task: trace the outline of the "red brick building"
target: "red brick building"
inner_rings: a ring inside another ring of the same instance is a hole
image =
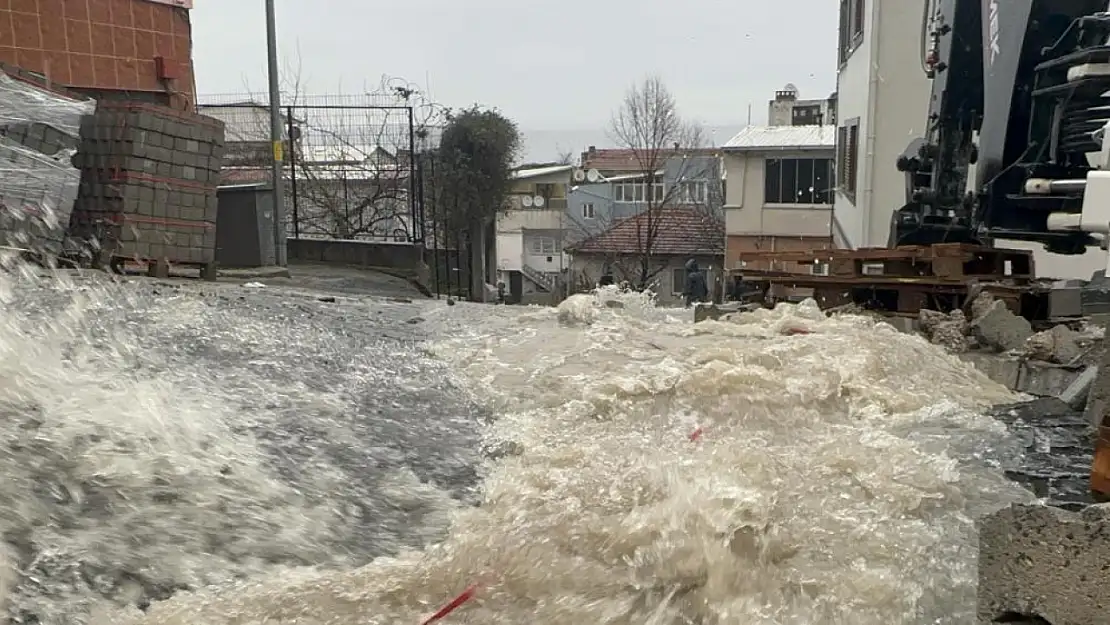
[[[183,108],[194,103],[195,85],[191,59],[192,47],[189,9],[192,0],[0,0],[0,61],[41,75],[51,82],[100,98],[110,99],[127,98],[167,104]]]

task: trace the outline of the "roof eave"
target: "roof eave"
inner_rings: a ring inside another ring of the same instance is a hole
[[[720,149],[725,152],[762,152],[785,151],[831,151],[835,150],[835,145],[801,144],[796,145],[734,146],[725,146]]]

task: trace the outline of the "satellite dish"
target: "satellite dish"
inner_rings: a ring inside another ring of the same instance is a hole
[[[600,172],[596,169],[590,168],[586,173],[586,177],[589,182],[594,183],[601,181],[601,176]]]
[[[521,202],[522,206],[527,207],[533,207],[533,197],[525,195],[525,196],[521,197]]]
[[[542,208],[545,204],[545,200],[543,196],[537,195],[532,198],[533,205],[538,208]]]
[[[573,172],[572,177],[575,182],[582,182],[586,180],[586,172],[581,169],[575,169]]]

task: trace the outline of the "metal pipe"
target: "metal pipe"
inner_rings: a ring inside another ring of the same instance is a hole
[[[275,0],[265,0],[269,89],[270,131],[272,146],[272,160],[273,234],[275,250],[274,263],[279,266],[287,266],[287,257],[285,229],[285,199],[283,173],[284,153],[279,74],[278,65]]]
[[[1082,222],[1082,215],[1078,213],[1052,213],[1047,216],[1046,226],[1049,231],[1082,231],[1092,233],[1106,234],[1110,232],[1110,224],[1099,224],[1096,228]]]
[[[294,123],[294,108],[289,106],[286,112],[288,125],[287,129],[288,133],[290,154],[289,154],[291,178],[292,220],[294,238],[298,239],[300,236],[298,206],[299,197],[298,199],[297,176],[296,169],[298,165],[296,152]]]
[[[1085,190],[1088,182],[1084,179],[1072,179],[1056,180],[1041,178],[1033,178],[1026,181],[1025,186],[1025,192],[1030,194],[1045,195],[1081,192]]]

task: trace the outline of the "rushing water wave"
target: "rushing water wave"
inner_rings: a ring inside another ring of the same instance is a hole
[[[1011,502],[1031,500],[1027,492],[1005,479],[999,459],[1018,455],[1020,447],[999,422],[980,414],[986,406],[1016,399],[968,365],[925,342],[866,316],[826,316],[810,302],[694,325],[679,312],[656,309],[645,297],[608,291],[571,297],[556,309],[429,304],[421,316],[438,337],[428,350],[497,417],[485,428],[480,505],[449,504],[439,495],[411,491],[414,501],[429,497],[450,508],[450,527],[443,541],[381,557],[363,567],[339,573],[302,569],[271,573],[228,588],[189,593],[152,605],[147,614],[102,613],[96,624],[207,625],[253,624],[324,625],[418,623],[465,588],[475,587],[474,597],[449,617],[452,622],[555,625],[608,624],[750,624],[821,625],[959,624],[974,622],[976,516]]]
[[[15,267],[11,276],[0,279],[0,405],[4,418],[0,425],[0,603],[12,622],[59,625],[84,622],[90,611],[109,611],[120,605],[142,607],[178,592],[311,567],[344,570],[405,547],[418,547],[443,537],[453,497],[467,499],[474,484],[479,412],[445,384],[442,367],[419,349],[418,336],[404,320],[416,312],[413,305],[380,300],[319,302],[313,297],[226,285],[180,284],[143,280],[118,283],[103,274],[42,276],[27,267]]]

